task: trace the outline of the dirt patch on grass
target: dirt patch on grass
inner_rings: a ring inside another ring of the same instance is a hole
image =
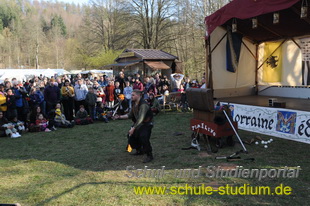
[[[210,157],[213,155],[211,155],[206,152],[201,152],[197,155],[202,158],[206,157]]]

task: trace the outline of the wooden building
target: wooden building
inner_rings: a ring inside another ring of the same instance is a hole
[[[178,59],[178,57],[168,53],[161,50],[151,49],[126,49],[114,61],[117,63],[104,66],[104,68],[109,69],[113,69],[115,75],[122,71],[127,75],[133,75],[138,73],[142,76],[151,76],[157,73],[164,75],[170,76],[171,73],[182,73],[181,63]]]

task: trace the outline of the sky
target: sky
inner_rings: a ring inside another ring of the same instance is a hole
[[[83,4],[88,4],[89,0],[56,0],[60,2],[60,1],[63,2],[68,3]],[[55,0],[46,0],[48,1],[52,1],[53,2],[54,1],[55,3]]]

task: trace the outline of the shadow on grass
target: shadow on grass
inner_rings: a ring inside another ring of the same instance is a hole
[[[17,139],[1,138],[0,142],[2,149],[0,156],[1,159],[17,159],[22,160],[31,159],[35,159],[43,161],[53,161],[68,165],[79,169],[95,171],[112,170],[123,170],[129,165],[143,166],[142,162],[144,157],[140,156],[139,157],[130,155],[125,149],[127,144],[127,140],[126,135],[131,125],[131,120],[125,120],[121,121],[112,121],[108,123],[96,123],[91,125],[81,126],[76,126],[71,129],[60,129],[56,131],[47,133],[28,133],[23,135],[22,138]],[[153,129],[151,139],[155,160],[149,165],[160,166],[179,160],[181,161],[181,151],[185,155],[198,152],[186,152],[179,150],[185,146],[189,146],[190,141],[189,120],[191,114],[172,113],[168,114],[163,114],[155,117],[155,125]],[[180,132],[184,135],[176,136],[172,135],[176,132]]]

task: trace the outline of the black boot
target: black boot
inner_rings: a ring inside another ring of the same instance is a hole
[[[148,153],[150,154],[147,154],[146,158],[144,159],[143,163],[147,163],[152,161],[153,160],[153,156],[152,153]]]
[[[143,151],[136,149],[136,152],[131,155],[143,155],[145,153]]]

